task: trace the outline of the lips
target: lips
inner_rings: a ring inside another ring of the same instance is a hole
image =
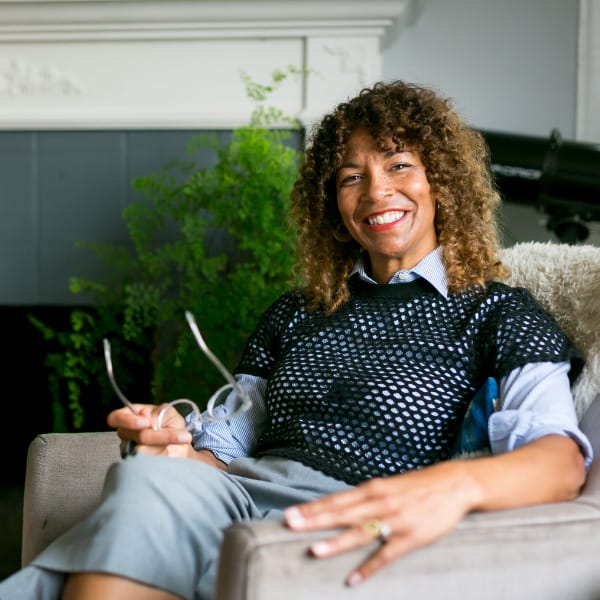
[[[369,216],[366,220],[367,223],[372,226],[389,224],[397,221],[403,218],[407,211],[394,210]]]

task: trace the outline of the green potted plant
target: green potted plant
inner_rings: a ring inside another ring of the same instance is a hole
[[[289,284],[294,253],[293,236],[288,227],[289,196],[299,168],[301,133],[297,123],[266,103],[271,92],[291,76],[301,75],[300,71],[292,67],[274,73],[270,83],[262,86],[243,74],[246,92],[255,105],[249,123],[232,131],[230,142],[220,147],[215,138],[204,136],[192,138],[185,161],[174,161],[160,172],[135,179],[133,185],[144,198],[128,206],[123,213],[132,242],[129,246],[85,244],[108,266],[108,275],[102,282],[73,276],[69,287],[74,294],[86,292],[93,297],[93,307],[72,309],[69,329],[60,332],[33,318],[33,322],[53,346],[47,357],[55,431],[75,431],[91,427],[89,416],[117,405],[105,374],[101,339],[110,338],[117,379],[132,401],[157,403],[187,396],[202,405],[213,391],[222,385],[221,376],[200,353],[185,322],[184,312],[189,309],[195,316],[209,346],[226,365],[233,369],[246,340],[261,313]],[[216,155],[215,165],[209,168],[199,168],[195,156],[208,148]]]

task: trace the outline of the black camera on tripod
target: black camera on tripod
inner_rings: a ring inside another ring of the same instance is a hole
[[[588,224],[592,221],[600,221],[600,144],[564,141],[558,130],[553,130],[548,138],[480,130],[490,149],[492,170],[497,185],[504,201],[532,206],[548,216],[546,226],[563,242],[572,244],[586,240],[589,235]]]

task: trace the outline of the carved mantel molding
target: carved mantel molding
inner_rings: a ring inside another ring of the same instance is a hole
[[[143,128],[230,128],[246,121],[251,107],[243,92],[240,70],[261,82],[268,79],[272,71],[291,64],[309,71],[310,75],[285,84],[272,101],[305,122],[311,122],[332,106],[381,77],[381,46],[385,33],[409,20],[415,0],[344,0],[216,0],[159,1],[151,0],[22,0],[12,1],[0,0],[0,129]]]

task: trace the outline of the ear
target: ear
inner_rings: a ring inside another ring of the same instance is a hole
[[[332,233],[333,236],[338,242],[345,243],[352,241],[352,237],[349,233],[344,225],[340,222],[337,226],[333,228]]]

